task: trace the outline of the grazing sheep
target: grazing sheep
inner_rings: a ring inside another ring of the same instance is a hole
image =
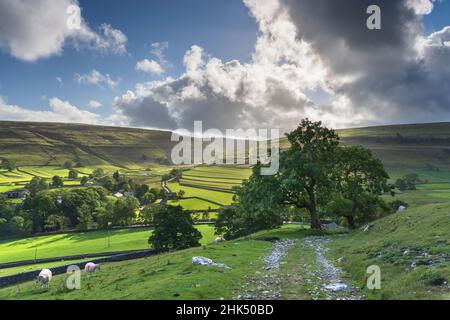
[[[85,269],[84,267],[86,273],[93,273],[97,270],[100,270],[100,264],[95,264],[91,262],[89,262],[85,265]]]
[[[226,241],[224,237],[217,237],[215,240],[216,243],[222,242]]]
[[[37,283],[48,288],[50,282],[52,278],[52,274],[51,270],[47,269],[43,269],[39,274],[37,277],[36,282]]]

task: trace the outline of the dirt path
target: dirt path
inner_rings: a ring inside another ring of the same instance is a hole
[[[349,284],[342,280],[341,276],[342,272],[339,268],[335,267],[326,257],[326,253],[328,250],[328,243],[333,240],[323,237],[313,236],[304,239],[304,245],[313,250],[316,256],[315,262],[313,265],[305,264],[303,267],[304,270],[308,270],[303,277],[303,280],[309,284],[308,295],[315,300],[321,299],[330,300],[360,300],[365,298],[357,294],[357,290]]]
[[[282,282],[280,276],[280,267],[282,260],[287,256],[289,249],[296,243],[291,240],[285,240],[283,241],[277,241],[273,243],[270,253],[262,259],[264,266],[261,271],[256,271],[255,276],[249,277],[242,287],[243,294],[236,297],[239,300],[243,299],[246,300],[277,300],[281,298],[282,290]]]
[[[241,287],[240,294],[235,297],[239,300],[269,300],[290,299],[335,300],[360,300],[365,298],[359,295],[356,289],[342,279],[342,271],[331,263],[326,256],[328,245],[332,240],[325,237],[312,236],[299,240],[289,240],[277,241],[273,243],[270,253],[262,259],[265,267],[256,271],[254,275],[249,276]],[[294,263],[287,263],[288,255]],[[286,267],[279,267],[286,264]]]

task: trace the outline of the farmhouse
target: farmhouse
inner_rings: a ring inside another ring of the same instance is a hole
[[[31,195],[30,194],[29,190],[25,189],[20,189],[18,190],[13,190],[2,194],[3,197],[9,199],[22,199],[29,195]]]

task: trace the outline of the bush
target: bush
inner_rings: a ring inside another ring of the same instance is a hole
[[[59,176],[54,176],[52,179],[52,187],[57,188],[63,187],[64,186],[64,182],[62,178]]]
[[[63,166],[65,169],[72,169],[74,165],[72,161],[68,160],[70,161],[66,161]]]
[[[192,218],[189,213],[183,212],[182,206],[161,206],[154,212],[153,217],[154,230],[148,241],[158,253],[173,250],[177,250],[200,246],[199,240],[201,239],[202,235],[194,226]]]
[[[78,172],[77,172],[74,170],[70,170],[68,176],[69,179],[76,180],[78,177]]]

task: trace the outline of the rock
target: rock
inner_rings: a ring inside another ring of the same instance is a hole
[[[334,222],[331,223],[322,225],[323,229],[330,230],[335,230],[339,228],[340,228],[340,226]]]
[[[216,263],[210,259],[204,257],[198,256],[192,258],[192,263],[193,265],[210,266],[219,267],[227,269],[231,269],[230,267],[225,264],[217,263]]]
[[[324,287],[325,289],[330,291],[335,292],[341,291],[346,289],[349,287],[346,284],[342,283],[331,283],[333,284],[325,285]]]
[[[447,279],[443,278],[439,278],[435,279],[430,283],[434,286],[443,286],[448,284]]]

